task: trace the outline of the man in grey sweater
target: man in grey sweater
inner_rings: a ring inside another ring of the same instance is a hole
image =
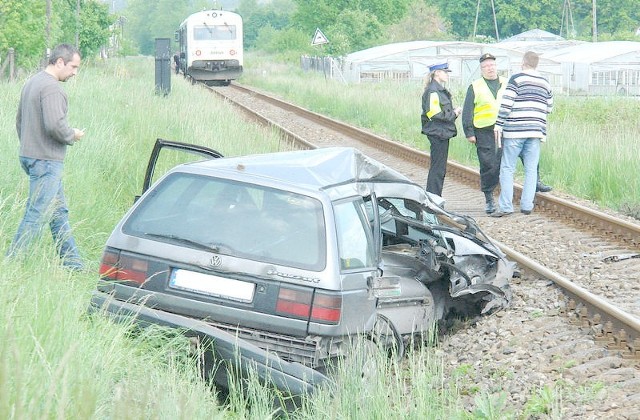
[[[7,254],[12,257],[24,251],[42,232],[44,226],[48,223],[58,252],[65,267],[74,270],[83,270],[83,263],[79,255],[68,220],[68,210],[64,196],[62,183],[63,163],[67,146],[72,145],[83,137],[84,131],[70,127],[67,121],[67,96],[58,82],[65,82],[77,74],[81,60],[80,51],[70,44],[61,44],[53,49],[47,67],[30,78],[23,87],[16,118],[16,128],[20,143],[19,159],[22,167],[29,177],[29,195],[24,216]]]

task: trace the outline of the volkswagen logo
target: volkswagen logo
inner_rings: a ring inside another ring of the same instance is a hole
[[[209,262],[209,266],[213,268],[220,267],[222,263],[222,259],[217,255],[213,255],[210,260]]]

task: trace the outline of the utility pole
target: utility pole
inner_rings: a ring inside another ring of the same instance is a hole
[[[47,0],[46,3],[46,21],[45,36],[45,40],[46,46],[45,44],[47,58],[48,58],[50,45],[51,20],[51,0]]]
[[[80,21],[80,0],[77,0],[76,5],[76,25],[75,40],[75,44],[76,48],[79,48],[79,41]]]
[[[491,0],[491,4],[494,24],[495,33],[496,41],[500,41],[497,23],[494,0]],[[481,0],[477,1],[476,15],[474,24],[473,35],[474,41],[477,34],[477,25],[479,16],[480,8],[480,4]]]
[[[575,37],[575,30],[574,23],[572,15],[571,6],[570,0],[564,0],[563,10],[562,15],[560,33],[560,37],[563,33],[563,29],[565,29],[565,36],[567,39]],[[566,21],[566,27],[564,26]]]
[[[597,15],[596,0],[592,0],[592,10],[593,28],[592,30],[593,42],[597,42]]]
[[[500,41],[498,29],[497,22],[495,7],[494,0],[491,0],[492,11],[493,15],[494,24],[496,37],[496,41],[498,42]]]

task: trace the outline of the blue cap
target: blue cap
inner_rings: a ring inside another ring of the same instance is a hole
[[[448,66],[448,63],[439,63],[441,64],[436,64],[429,67],[429,71],[432,72],[438,70],[442,70],[447,72],[451,72],[451,71]]]

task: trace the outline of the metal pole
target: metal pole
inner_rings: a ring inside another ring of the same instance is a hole
[[[593,29],[592,33],[593,37],[593,42],[597,42],[597,13],[596,0],[592,0],[592,7]]]
[[[15,52],[14,48],[9,48],[9,81],[13,83],[15,76]]]
[[[495,8],[494,0],[491,0],[491,4],[492,8],[494,23],[496,37],[496,41],[500,41],[498,30],[497,21],[496,15]]]
[[[76,23],[75,40],[75,44],[76,48],[79,48],[79,41],[80,21],[80,0],[77,0],[76,5]]]
[[[51,47],[50,43],[51,21],[51,0],[47,0],[46,3],[46,20],[45,37],[45,41],[46,43],[45,48],[47,49],[47,53],[46,54],[48,58],[48,52],[50,47]]]
[[[473,40],[475,40],[477,32],[477,27],[479,12],[480,4],[480,0],[477,1],[477,6],[475,20],[474,25],[473,36]]]

